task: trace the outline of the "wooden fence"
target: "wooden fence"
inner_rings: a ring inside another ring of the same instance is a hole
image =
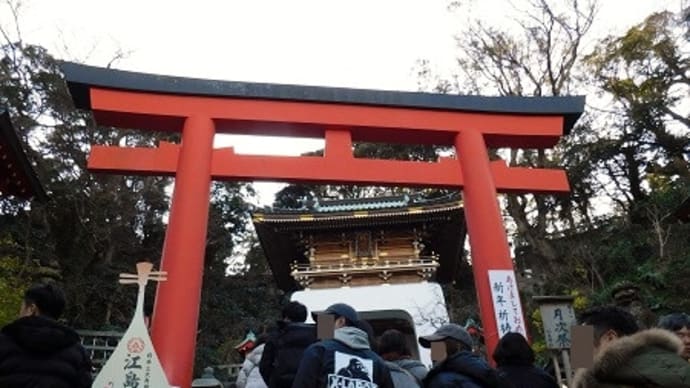
[[[124,333],[112,331],[103,331],[77,330],[78,334],[80,335],[82,344],[91,358],[93,367],[93,371],[94,377],[101,370],[121,339]],[[222,365],[213,366],[215,377],[224,382],[234,382],[241,368],[242,364],[226,364]]]
[[[101,370],[105,363],[113,352],[122,337],[124,333],[112,331],[100,331],[80,330],[77,331],[81,338],[81,342],[84,347],[91,358],[93,367],[94,376]]]

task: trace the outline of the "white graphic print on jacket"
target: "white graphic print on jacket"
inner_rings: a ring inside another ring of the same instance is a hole
[[[328,388],[377,388],[377,386],[373,381],[373,360],[361,358],[356,356],[335,351],[334,356],[334,368],[335,374],[328,374]]]

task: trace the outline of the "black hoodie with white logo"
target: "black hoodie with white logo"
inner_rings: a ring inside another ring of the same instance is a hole
[[[297,388],[393,388],[390,372],[384,361],[375,353],[371,350],[366,333],[358,328],[350,327],[343,327],[335,331],[333,339],[321,341],[310,346],[305,351],[292,387]]]

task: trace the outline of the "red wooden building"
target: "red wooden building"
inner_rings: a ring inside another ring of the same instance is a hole
[[[14,128],[10,119],[9,113],[0,106],[0,196],[9,196],[24,200],[35,198],[41,201],[46,200],[47,196],[38,179],[30,161],[25,151],[21,141]]]

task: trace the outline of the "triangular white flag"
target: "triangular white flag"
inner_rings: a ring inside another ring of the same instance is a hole
[[[145,288],[148,280],[165,281],[166,272],[151,272],[153,264],[145,262],[137,263],[137,274],[120,274],[120,284],[138,284],[138,293],[136,309],[131,323],[118,345],[93,383],[92,388],[166,388],[170,387],[154,348],[145,323],[143,311]]]

